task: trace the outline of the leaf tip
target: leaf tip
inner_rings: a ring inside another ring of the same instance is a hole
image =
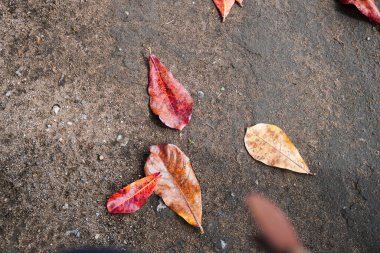
[[[204,234],[205,233],[203,228],[200,224],[199,228],[200,230],[200,234]]]

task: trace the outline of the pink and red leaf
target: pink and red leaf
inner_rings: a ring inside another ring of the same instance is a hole
[[[380,25],[380,12],[374,0],[341,0],[339,1],[343,4],[351,4],[355,5],[360,12],[366,16],[371,19],[379,25]]]
[[[131,213],[135,212],[141,208],[142,206],[153,192],[156,185],[157,185],[158,181],[161,177],[159,172],[154,174],[153,174],[138,180],[125,187],[110,197],[107,202],[107,208],[109,213]]]
[[[150,96],[150,107],[154,114],[158,115],[161,121],[168,127],[181,130],[188,124],[191,118],[193,104],[193,100],[188,92],[181,83],[174,78],[172,74],[159,60],[154,54],[151,54],[149,58],[149,68],[150,66],[148,92]]]

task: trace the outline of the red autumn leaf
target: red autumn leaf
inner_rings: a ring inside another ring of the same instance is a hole
[[[171,144],[163,144],[151,146],[149,156],[144,167],[146,176],[155,173],[160,172],[162,176],[155,189],[155,193],[161,197],[166,205],[193,226],[200,228],[201,233],[203,233],[203,229],[201,225],[202,221],[202,214],[201,191],[199,183],[192,168],[189,158],[176,146]]]
[[[213,0],[221,15],[222,15],[223,21],[224,22],[231,9],[235,2],[236,1],[241,7],[242,5],[243,0]]]
[[[273,203],[269,200],[262,196],[258,194],[251,194],[247,199],[247,204],[251,212],[256,223],[259,227],[270,245],[276,250],[283,252],[306,252],[302,245],[299,241],[297,234],[285,214]]]
[[[131,213],[135,212],[141,208],[141,207],[152,193],[160,178],[160,172],[153,174],[138,180],[130,184],[111,196],[107,202],[107,208],[109,213]]]
[[[193,105],[193,100],[188,92],[181,83],[174,78],[172,74],[159,60],[154,54],[151,54],[149,58],[149,65],[150,69],[149,76],[149,83],[148,92],[150,96],[150,107],[154,114],[158,115],[160,119],[166,126],[180,130],[181,130],[190,122]]]
[[[371,19],[375,22],[380,25],[380,12],[374,0],[341,0],[341,3],[344,4],[351,4],[355,5],[360,12],[366,16]]]

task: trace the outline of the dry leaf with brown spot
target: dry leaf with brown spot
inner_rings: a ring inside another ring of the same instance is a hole
[[[315,175],[315,174],[311,172],[295,146],[291,141],[284,131],[275,125],[261,123],[248,128],[244,140],[246,148],[251,156],[255,159],[262,162],[267,165],[289,170],[300,173]]]
[[[202,214],[201,191],[200,186],[193,170],[189,159],[176,145],[170,144],[162,144],[158,145],[150,146],[150,154],[146,162],[144,169],[147,176],[160,172],[161,178],[155,188],[155,193],[161,197],[166,205],[193,226],[200,228],[202,235],[204,232],[202,226]]]

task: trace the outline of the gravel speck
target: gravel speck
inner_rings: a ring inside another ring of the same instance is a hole
[[[57,115],[61,109],[61,108],[58,104],[54,104],[56,105],[53,105],[51,113]]]
[[[21,67],[20,68],[16,70],[15,74],[20,77],[21,75],[22,77],[22,73],[23,71]]]
[[[205,95],[203,91],[198,91],[197,94],[199,100],[203,99]]]
[[[100,234],[96,234],[95,237],[96,240],[100,238]]]
[[[161,201],[163,200],[159,200],[159,204],[157,206],[157,212],[159,212],[163,209],[167,208],[167,206]]]
[[[65,203],[62,208],[63,209],[65,210],[69,208],[69,207],[68,203]]]
[[[221,240],[220,241],[222,249],[225,249],[227,247],[227,243],[225,241]]]
[[[65,234],[65,236],[74,236],[78,238],[80,237],[80,231],[77,227],[76,229],[66,231]]]
[[[119,134],[116,139],[119,143],[123,138],[123,135]]]
[[[10,97],[11,96],[13,92],[11,91],[7,91],[5,95],[6,97]]]
[[[99,155],[98,158],[98,160],[103,161],[104,160],[104,156],[103,155]]]
[[[130,139],[126,138],[121,134],[119,134],[116,139],[116,141],[120,143],[120,146],[124,147],[128,144],[129,140]]]
[[[62,74],[58,82],[59,87],[60,86],[64,86],[65,82],[65,74]]]

